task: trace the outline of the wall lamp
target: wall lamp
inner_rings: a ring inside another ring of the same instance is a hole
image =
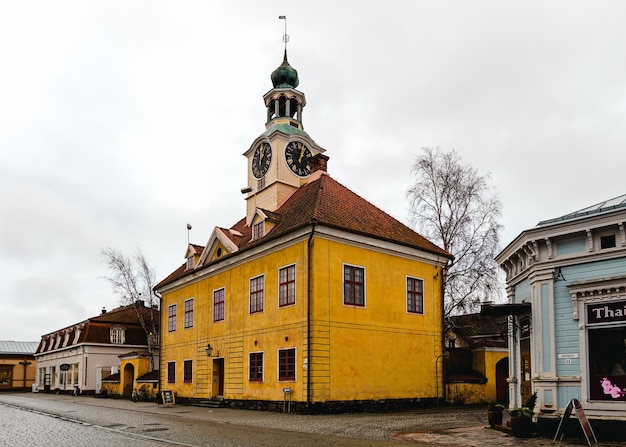
[[[252,188],[249,186],[245,187],[240,189],[242,190],[240,190],[242,194],[246,194],[252,192]]]
[[[560,267],[556,267],[552,273],[554,283],[555,282],[562,280],[565,281],[565,279],[563,275]]]
[[[214,350],[210,343],[209,343],[205,349],[205,351],[208,357],[212,357],[213,355],[213,350]]]

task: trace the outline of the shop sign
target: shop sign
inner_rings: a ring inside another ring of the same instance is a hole
[[[62,371],[66,371],[70,370],[70,365],[66,363],[59,365],[59,369]]]
[[[599,304],[591,304],[587,305],[587,320],[588,324],[626,321],[626,301],[616,301],[614,302],[607,302]]]

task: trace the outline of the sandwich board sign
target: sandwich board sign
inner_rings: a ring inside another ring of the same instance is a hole
[[[170,390],[165,390],[163,391],[162,392],[162,397],[163,405],[166,406],[175,405],[175,398],[173,392]]]
[[[568,404],[559,424],[553,441],[562,440],[570,415],[574,409],[589,446],[591,446],[591,436],[597,445],[598,442],[588,420],[580,402],[573,397]]]

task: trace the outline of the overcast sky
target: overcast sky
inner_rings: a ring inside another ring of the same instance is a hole
[[[403,222],[408,220],[407,190],[411,184],[410,165],[423,146],[457,150],[464,161],[490,176],[503,204],[503,247],[522,231],[540,222],[625,193],[626,131],[626,3],[622,1],[325,1],[5,1],[0,3],[0,163],[0,340],[38,341],[43,335],[120,305],[103,276],[108,274],[100,250],[110,247],[129,253],[140,247],[161,280],[184,261],[188,223],[192,224],[191,241],[204,246],[214,226],[231,226],[245,214],[245,202],[240,190],[247,182],[245,151],[266,128],[262,95],[271,89],[270,73],[282,62],[284,23],[277,16],[287,15],[289,63],[299,71],[300,86],[308,101],[303,114],[304,128],[329,156],[329,173],[338,181]]]

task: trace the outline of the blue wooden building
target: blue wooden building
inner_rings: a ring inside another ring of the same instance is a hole
[[[506,274],[508,304],[485,308],[486,313],[508,315],[509,353],[509,398],[511,407],[522,406],[533,393],[537,392],[536,412],[539,418],[558,419],[572,398],[579,399],[589,419],[626,420],[626,194],[560,217],[542,221],[535,227],[522,232],[495,258]]]

